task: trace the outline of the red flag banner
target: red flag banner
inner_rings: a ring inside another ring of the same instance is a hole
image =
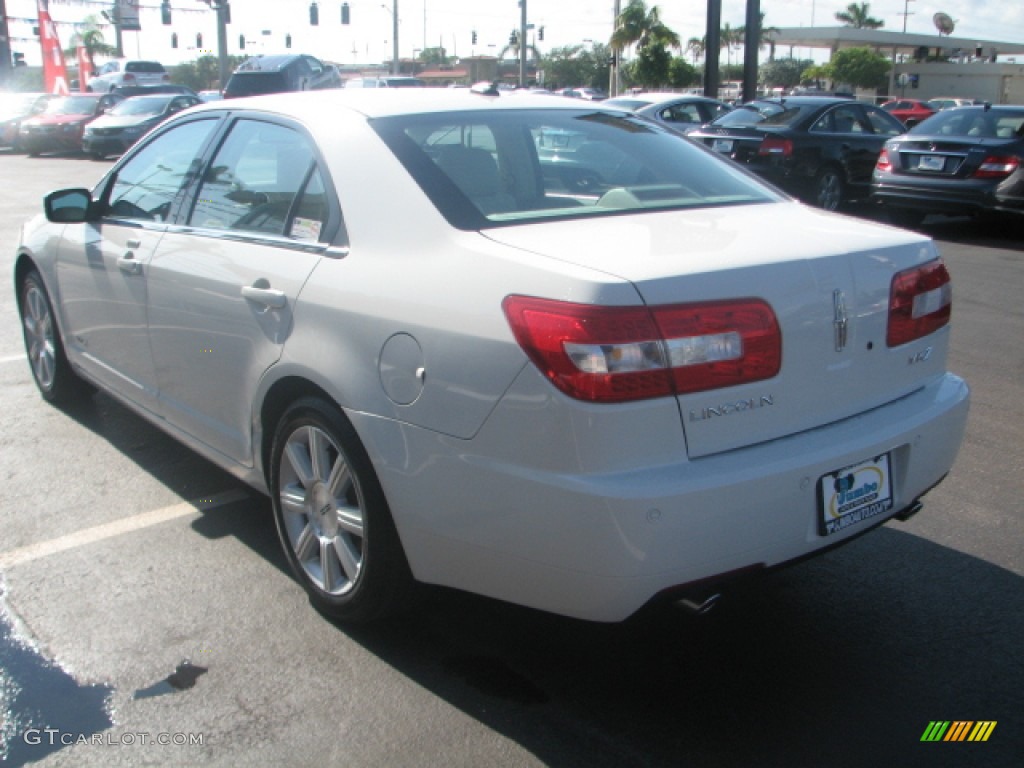
[[[87,92],[88,83],[93,74],[87,50],[84,46],[79,45],[76,50],[77,54],[79,89],[83,93]]]
[[[54,23],[43,0],[38,1],[38,15],[44,77],[44,89],[50,93],[62,95],[69,95],[67,73],[62,51]]]

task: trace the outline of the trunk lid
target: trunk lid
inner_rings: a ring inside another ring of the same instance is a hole
[[[647,306],[749,298],[763,299],[773,308],[782,333],[782,367],[776,378],[676,397],[691,457],[722,452],[804,431],[872,409],[908,394],[944,371],[949,327],[915,342],[891,349],[886,344],[890,290],[894,274],[937,258],[933,242],[918,234],[812,210],[793,202],[573,221],[487,230],[485,235],[504,244],[612,274],[632,283]]]

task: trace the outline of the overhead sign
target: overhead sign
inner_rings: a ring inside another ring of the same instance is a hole
[[[139,19],[139,4],[140,0],[116,0],[114,9],[119,25],[123,31],[141,31]]]

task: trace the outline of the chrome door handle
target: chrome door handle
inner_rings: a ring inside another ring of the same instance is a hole
[[[143,266],[141,262],[137,261],[132,253],[128,253],[118,258],[117,263],[119,269],[127,274],[134,275],[142,274]]]
[[[260,285],[266,280],[258,280],[253,286],[243,286],[241,290],[241,295],[247,300],[264,306],[268,309],[272,308],[277,309],[285,307],[287,301],[287,297],[283,291],[269,288],[269,284],[265,285]]]
[[[135,239],[130,239],[126,241],[126,248],[132,249],[141,247],[141,240]]]

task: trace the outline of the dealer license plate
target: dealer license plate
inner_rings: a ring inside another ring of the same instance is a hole
[[[888,511],[893,507],[890,454],[886,453],[874,459],[824,475],[819,481],[819,533],[824,536],[831,535]]]
[[[723,153],[732,153],[734,146],[733,140],[725,139],[714,139],[712,145],[712,150]]]
[[[945,156],[924,155],[919,158],[918,166],[919,170],[936,172],[940,172],[944,170],[945,162]]]

